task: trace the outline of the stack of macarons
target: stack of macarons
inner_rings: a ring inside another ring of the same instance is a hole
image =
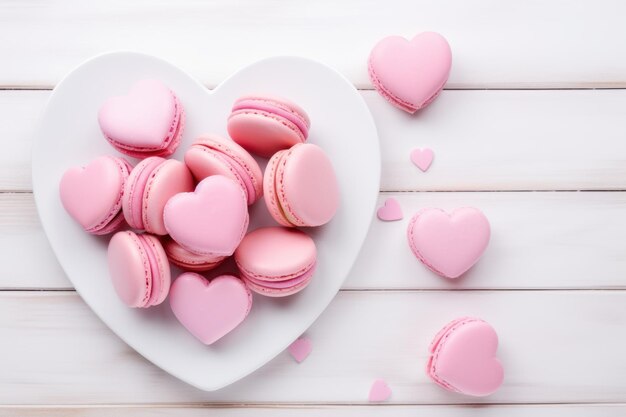
[[[173,91],[159,80],[145,79],[133,84],[126,95],[109,98],[101,106],[97,119],[104,138],[119,152],[138,160],[134,165],[123,156],[102,155],[84,166],[67,169],[60,181],[60,199],[68,214],[88,233],[99,235],[115,233],[109,242],[108,261],[113,287],[123,303],[130,307],[145,308],[161,304],[168,296],[173,313],[186,328],[203,343],[212,344],[235,328],[245,319],[252,305],[251,291],[270,297],[283,297],[297,293],[306,287],[314,276],[317,254],[314,239],[298,228],[323,226],[332,219],[339,205],[339,190],[332,163],[320,147],[307,142],[311,123],[303,108],[285,99],[271,96],[250,95],[235,101],[226,125],[230,138],[209,134],[195,138],[184,154],[184,160],[168,159],[182,142],[185,120],[183,104]],[[263,198],[271,216],[278,224],[248,232],[250,217],[249,207]],[[215,269],[231,256],[239,273],[216,274],[209,279],[198,273]],[[253,155],[270,160],[264,173]],[[171,265],[183,270],[181,277],[173,281]],[[220,315],[210,314],[217,310],[230,313]]]

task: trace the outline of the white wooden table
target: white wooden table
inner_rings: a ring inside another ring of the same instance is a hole
[[[619,0],[553,1],[452,0],[440,3],[421,0],[216,1],[202,2],[109,0],[105,2],[0,0],[0,210],[0,249],[3,271],[0,275],[0,415],[136,415],[315,416],[626,416],[626,24],[626,3]],[[307,333],[315,348],[307,360],[298,366],[285,352],[245,380],[215,393],[203,393],[173,378],[136,354],[101,323],[75,292],[54,258],[39,223],[31,192],[30,165],[31,133],[51,90],[65,73],[91,55],[119,48],[156,54],[182,67],[211,88],[241,66],[270,55],[299,55],[323,61],[344,73],[361,91],[377,123],[382,149],[381,201],[392,195],[400,201],[407,217],[421,207],[473,205],[482,209],[492,222],[493,238],[484,259],[462,280],[452,283],[434,277],[411,256],[403,236],[407,220],[387,225],[375,220],[361,254],[341,293]],[[372,89],[366,74],[366,56],[377,40],[391,33],[409,37],[423,30],[437,30],[447,37],[453,49],[453,69],[447,91],[430,107],[413,118],[391,107]],[[495,395],[479,400],[447,393],[428,381],[423,371],[431,336],[449,320],[463,314],[482,316],[498,329],[507,381]],[[432,168],[424,175],[407,161],[410,149],[429,146],[437,153]],[[373,379],[384,378],[394,391],[390,401],[377,407],[367,404],[367,394]]]

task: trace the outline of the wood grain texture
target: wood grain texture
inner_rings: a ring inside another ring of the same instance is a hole
[[[374,219],[362,250],[344,286],[347,289],[475,289],[626,288],[626,239],[626,224],[623,220],[626,209],[626,192],[543,192],[539,193],[519,192],[495,193],[489,192],[469,193],[382,193],[378,205],[382,205],[385,199],[392,196],[400,202],[406,218],[398,222],[384,222]],[[491,242],[481,261],[463,277],[457,280],[445,280],[430,272],[411,253],[405,237],[407,225],[412,214],[425,207],[439,207],[449,210],[460,206],[474,206],[480,208],[489,218],[492,228]],[[2,193],[0,197],[0,251],[5,254],[5,273],[0,275],[0,289],[72,288],[55,258],[39,223],[31,193]],[[32,253],[37,253],[38,262],[28,262]]]
[[[0,44],[4,64],[0,68],[0,85],[54,85],[67,72],[83,60],[102,52],[119,49],[134,50],[155,54],[176,63],[209,85],[215,85],[241,66],[265,57],[277,55],[299,55],[319,60],[333,66],[360,87],[368,87],[366,62],[370,49],[384,36],[398,34],[408,37],[425,30],[435,30],[447,36],[453,50],[453,67],[449,86],[455,88],[514,87],[626,86],[626,58],[619,51],[626,49],[626,34],[622,18],[626,11],[624,3],[618,0],[552,1],[533,0],[511,4],[495,0],[454,0],[445,2],[390,0],[382,4],[376,0],[324,1],[260,1],[252,0],[203,2],[199,1],[180,2],[143,0],[131,3],[121,0],[94,3],[71,0],[28,3],[28,7],[18,0],[6,0],[0,3],[0,39],[11,39]]]
[[[626,291],[472,292],[382,292],[342,292],[307,333],[313,342],[313,353],[299,365],[285,352],[245,379],[213,394],[199,391],[156,368],[117,338],[96,318],[75,293],[4,292],[0,294],[0,382],[0,404],[120,404],[220,402],[225,403],[367,403],[367,394],[374,379],[384,377],[393,391],[391,404],[483,403],[589,403],[622,401],[626,394],[626,364],[623,359],[626,342],[622,332],[626,322]],[[479,316],[490,322],[498,332],[500,341],[499,355],[505,366],[505,383],[498,392],[488,398],[469,398],[444,391],[429,381],[424,372],[428,345],[441,326],[461,315]]]
[[[151,405],[135,407],[114,406],[72,407],[0,407],[0,417],[45,417],[53,415],[68,417],[109,417],[113,415],[121,417],[175,416],[182,417],[202,417],[213,416],[236,417],[318,417],[321,413],[340,417],[499,417],[505,416],[510,417],[622,417],[626,412],[626,406],[620,405],[517,405],[445,406],[404,406],[400,405],[348,406],[266,406],[228,407],[208,405],[204,406],[194,405],[178,407],[172,406]]]
[[[470,190],[626,190],[626,139],[626,90],[566,90],[562,91],[446,91],[426,110],[412,117],[392,107],[374,91],[361,92],[371,111],[378,129],[381,145],[382,171],[381,190],[442,190],[447,191]],[[32,190],[30,172],[30,151],[35,123],[50,93],[46,91],[0,91],[0,112],[5,116],[0,121],[6,151],[0,155],[0,190]],[[409,152],[416,147],[431,147],[435,153],[435,159],[428,173],[423,173],[409,162]],[[85,140],[103,140],[98,137]]]

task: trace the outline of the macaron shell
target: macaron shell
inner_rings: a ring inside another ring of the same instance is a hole
[[[252,156],[244,149],[233,141],[207,135],[199,137],[185,154],[185,162],[198,182],[211,175],[223,175],[240,183],[248,195],[248,204],[252,204],[260,198],[263,192],[262,187],[263,175],[259,166]]]
[[[310,127],[310,121],[305,111],[294,103],[282,99],[256,96],[238,99],[233,106],[232,111],[243,110],[257,110],[271,113],[286,119],[298,127],[305,138],[308,136],[308,131]]]
[[[295,229],[280,227],[267,227],[258,229],[246,235],[235,252],[235,260],[238,266],[246,275],[263,280],[283,281],[297,277],[310,270],[317,260],[317,253],[315,243],[312,238],[305,233]]]
[[[132,228],[143,230],[144,228],[142,213],[143,208],[143,194],[149,179],[153,172],[165,159],[158,157],[148,157],[137,164],[137,165],[131,172],[124,189],[124,193],[122,201],[122,206],[124,215],[127,222]]]
[[[227,129],[231,138],[237,143],[250,152],[265,157],[269,157],[279,150],[286,149],[296,144],[304,142],[306,138],[297,126],[293,123],[284,118],[268,112],[257,110],[236,110],[228,117]]]
[[[225,256],[205,255],[199,255],[185,249],[171,238],[166,238],[163,243],[163,247],[170,262],[184,269],[192,271],[207,271],[213,269],[221,264],[226,258]]]
[[[320,226],[330,221],[338,209],[339,203],[339,193],[338,184],[332,164],[324,152],[319,146],[312,144],[299,144],[290,149],[277,168],[276,180],[276,188],[280,204],[285,215],[290,222],[297,226]]]
[[[74,167],[67,170],[60,181],[59,188],[61,202],[68,213],[73,218],[88,232],[98,234],[104,234],[114,229],[108,224],[115,220],[121,208],[123,187],[129,175],[130,164],[122,158],[110,156],[102,156],[95,159],[84,167]]]
[[[175,195],[180,193],[191,192],[194,188],[194,181],[190,172],[184,163],[173,159],[167,159],[154,170],[147,183],[143,193],[142,214],[143,223],[146,231],[159,235],[163,235],[167,234],[163,218],[164,208],[170,198]]]
[[[167,260],[167,256],[158,238],[148,234],[137,235],[143,244],[149,261],[152,278],[151,296],[143,307],[148,307],[161,304],[168,295],[171,283],[171,274],[169,265]]]
[[[135,233],[128,231],[123,231],[115,234],[111,239],[108,249],[108,262],[111,279],[116,292],[122,301],[130,307],[141,307],[146,304],[150,296],[152,288],[152,278],[148,256],[141,241]]]
[[[282,159],[287,153],[287,151],[280,151],[272,156],[267,165],[264,175],[263,190],[264,188],[264,199],[267,209],[274,220],[281,225],[287,227],[293,227],[293,224],[289,222],[285,215],[278,199],[278,194],[276,188],[276,175],[278,166],[281,164]]]
[[[181,274],[174,282],[171,289],[170,305],[175,316],[188,331],[204,344],[209,345],[214,343],[233,330],[247,317],[252,305],[252,296],[246,285],[237,277],[229,275],[218,276],[209,282],[200,275],[192,272]]]
[[[483,396],[488,395],[496,391],[502,383],[504,375],[501,363],[495,356],[499,339],[493,328],[487,323],[480,319],[464,318],[455,321],[446,326],[435,344],[429,364],[428,375],[438,384],[450,390],[473,396]]]

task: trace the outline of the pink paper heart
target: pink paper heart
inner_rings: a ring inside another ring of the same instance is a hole
[[[502,383],[504,375],[502,366],[496,355],[498,344],[498,338],[494,329],[487,323],[480,319],[468,318],[462,318],[449,323],[436,337],[431,347],[431,356],[428,366],[428,374],[436,383],[450,390],[468,395],[479,396],[489,395],[497,390]]]
[[[97,158],[84,167],[77,167],[71,168],[64,173],[59,186],[62,203],[67,212],[86,230],[91,231],[104,221],[108,215],[115,215],[121,207],[121,190],[125,179],[128,175],[128,170],[124,173],[120,164],[114,157],[102,156]]]
[[[417,35],[409,41],[399,36],[391,36],[383,39],[375,46],[370,55],[369,62],[369,75],[375,87],[391,104],[408,112],[412,113],[426,106],[435,99],[443,88],[448,78],[451,66],[451,51],[447,42],[441,35],[431,32],[426,32]]]
[[[102,131],[108,139],[132,149],[157,149],[161,147],[165,139],[171,132],[176,114],[176,102],[172,92],[159,80],[149,79],[140,81],[132,86],[128,94],[109,98],[101,107],[98,116],[99,123]]]
[[[391,395],[391,390],[385,381],[381,379],[375,380],[370,389],[368,401],[373,402],[380,402],[385,401],[389,399]]]
[[[415,215],[410,222],[407,231],[407,235],[410,247],[417,258],[434,272],[448,278],[457,278],[474,265],[481,256],[486,248],[490,238],[490,226],[488,220],[479,209],[468,207],[455,209],[450,215],[441,209],[430,208],[422,210]]]
[[[164,210],[164,218],[165,228],[173,239],[186,249],[198,254],[208,254],[222,256],[231,256],[244,236],[248,226],[247,196],[239,184],[230,179],[223,176],[215,175],[206,178],[199,183],[194,192],[177,194],[168,201]]]
[[[377,216],[380,220],[387,221],[394,221],[403,219],[403,214],[400,205],[396,199],[392,198],[385,199],[384,205],[377,210]]]
[[[291,356],[299,363],[305,360],[312,351],[312,344],[310,339],[306,337],[300,337],[289,346],[288,350]]]
[[[426,172],[429,168],[434,158],[434,154],[431,149],[427,148],[419,149],[421,148],[413,149],[410,155],[411,160],[421,171]]]
[[[170,305],[175,316],[186,329],[204,344],[210,345],[236,328],[246,317],[250,310],[252,302],[252,296],[245,284],[239,278],[229,275],[224,275],[214,278],[209,282],[197,273],[188,272],[179,276],[174,282],[170,290]]]

